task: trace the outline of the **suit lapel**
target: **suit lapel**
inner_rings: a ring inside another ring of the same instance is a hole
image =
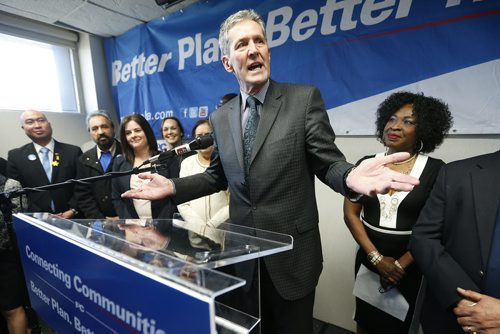
[[[483,168],[479,163],[477,169],[471,172],[471,179],[474,202],[474,207],[478,231],[482,257],[484,266],[488,264],[489,254],[493,232],[495,225],[499,197],[500,195],[500,178],[497,176],[500,169],[500,156],[497,154],[493,164]]]
[[[241,94],[239,99],[235,99],[231,104],[228,103],[228,112],[230,131],[233,137],[233,140],[237,154],[237,158],[241,168],[243,169],[243,146],[242,141],[241,118],[241,105],[240,107]]]
[[[39,176],[45,180],[44,184],[48,184],[52,183],[48,179],[44,169],[41,161],[33,143],[32,143],[28,145],[27,145],[26,149],[23,153],[28,160],[33,162],[34,172],[38,174]],[[30,157],[32,154],[35,158],[35,160],[31,160]]]
[[[252,156],[250,162],[251,163],[262,147],[273,125],[280,110],[282,101],[280,100],[281,94],[279,88],[275,82],[271,81],[265,98],[257,131],[256,137],[252,151]]]
[[[54,140],[54,151],[52,163],[52,183],[57,183],[57,182],[62,161],[63,158],[64,160],[64,157],[62,153],[62,149],[60,143]],[[56,163],[56,165],[53,164]]]
[[[100,162],[98,158],[97,151],[97,146],[95,146],[93,150],[91,152],[91,158],[90,156],[91,162],[95,163],[94,164],[94,168],[95,168],[101,173],[105,173]],[[111,161],[110,164],[111,166]]]

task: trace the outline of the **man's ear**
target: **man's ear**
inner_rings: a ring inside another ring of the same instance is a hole
[[[231,64],[228,56],[223,56],[221,60],[223,64],[223,65],[227,72],[232,73],[234,72],[233,66]]]

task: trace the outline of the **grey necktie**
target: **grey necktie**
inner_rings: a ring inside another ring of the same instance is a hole
[[[252,154],[252,150],[255,139],[259,121],[260,118],[257,109],[257,103],[260,103],[256,98],[252,96],[248,96],[246,103],[250,109],[250,113],[245,128],[243,139],[244,160],[245,176],[248,176],[250,163],[250,159]]]
[[[51,177],[52,171],[51,164],[49,156],[49,149],[45,147],[43,147],[40,149],[40,153],[41,151],[43,157],[42,160],[42,165],[48,178],[49,182],[51,181]]]

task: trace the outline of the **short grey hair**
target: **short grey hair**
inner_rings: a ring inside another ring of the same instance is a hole
[[[229,55],[229,44],[228,33],[231,28],[238,23],[245,20],[250,20],[255,22],[259,24],[262,29],[265,38],[267,38],[266,35],[265,24],[261,17],[255,10],[251,9],[244,9],[246,10],[241,10],[233,14],[223,21],[220,27],[219,38],[219,45],[221,52],[221,56]]]
[[[114,124],[109,113],[105,110],[97,110],[87,114],[86,119],[87,130],[90,131],[89,121],[94,117],[99,116],[106,117],[104,118],[108,119],[111,124],[111,126],[114,130]]]

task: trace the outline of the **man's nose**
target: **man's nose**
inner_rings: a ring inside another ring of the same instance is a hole
[[[250,41],[248,45],[248,50],[249,54],[253,54],[257,52],[258,50],[255,43],[252,41]]]

